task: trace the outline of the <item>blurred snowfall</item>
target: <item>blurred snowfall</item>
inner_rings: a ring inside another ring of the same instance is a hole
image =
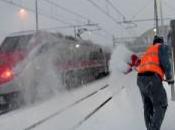
[[[62,40],[58,38],[53,35],[46,32],[42,32],[37,34],[32,37],[28,44],[27,49],[29,52],[26,58],[15,67],[14,70],[18,75],[17,83],[20,88],[24,91],[24,96],[23,94],[26,103],[31,103],[31,101],[40,99],[41,100],[49,98],[50,96],[61,92],[65,90],[63,85],[61,81],[60,74],[58,68],[57,69],[54,61],[55,61],[59,59],[59,61],[63,60],[60,55],[59,57],[58,51],[62,45],[64,45]]]

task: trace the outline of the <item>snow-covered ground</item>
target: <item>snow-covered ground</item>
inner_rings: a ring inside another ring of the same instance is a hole
[[[141,97],[137,87],[135,83],[134,83],[136,80],[135,76],[137,74],[133,73],[128,76],[130,77],[125,77],[126,81],[121,80],[124,86],[124,90],[123,88],[119,93],[116,93],[111,101],[107,104],[95,114],[92,118],[88,120],[82,125],[77,129],[80,130],[129,130],[146,130],[144,123],[143,116],[143,110],[142,106]],[[169,106],[162,126],[162,130],[174,130],[175,128],[175,123],[174,125],[175,119],[175,112],[174,114],[175,108],[175,102],[170,101],[170,95],[168,95],[169,97]],[[166,84],[165,85],[168,94],[170,94],[170,89],[167,87],[171,87]],[[116,84],[112,84],[116,86],[118,85]]]
[[[125,77],[127,82],[122,82],[124,87],[119,91],[114,91],[113,87],[116,86],[117,88],[117,84],[112,84],[115,85],[99,90],[99,89],[110,81],[109,78],[104,79],[70,92],[65,92],[61,95],[42,103],[32,106],[25,108],[20,109],[1,116],[0,119],[0,130],[31,130],[69,130],[73,129],[82,130],[114,130],[118,129],[127,130],[146,130],[144,125],[142,104],[140,95],[136,85],[134,84],[136,73],[132,73]],[[170,130],[174,130],[175,126],[174,124],[175,118],[174,109],[175,111],[175,103],[170,101],[169,100],[169,105],[163,125],[161,129]],[[100,105],[111,96],[113,96],[113,98],[86,120],[84,118],[96,109]],[[81,98],[88,96],[85,100],[80,100]],[[91,95],[94,91],[97,93]],[[80,102],[75,102],[79,100]]]
[[[141,97],[138,88],[136,84],[136,72],[133,72],[127,75],[123,74],[125,62],[121,62],[123,65],[119,65],[120,61],[117,57],[121,59],[120,53],[113,53],[116,54],[112,56],[111,68],[112,72],[110,76],[106,78],[81,87],[74,90],[68,91],[64,91],[58,95],[44,102],[41,102],[32,106],[25,107],[0,116],[0,130],[146,130],[144,123],[143,116],[143,111]],[[170,101],[170,87],[165,82],[165,87],[168,94],[169,100],[169,105],[162,128],[162,130],[175,130],[175,123],[175,102]],[[126,51],[125,49],[123,50],[120,48],[121,51]],[[129,50],[126,54],[130,54]],[[122,67],[120,72],[120,66]]]

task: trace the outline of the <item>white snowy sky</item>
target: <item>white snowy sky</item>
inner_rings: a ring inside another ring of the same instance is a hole
[[[83,38],[87,38],[92,40],[99,44],[108,45],[112,45],[112,35],[115,35],[117,37],[121,37],[130,36],[128,37],[138,36],[145,31],[150,28],[151,28],[155,25],[153,21],[142,22],[136,23],[138,27],[134,28],[128,28],[133,25],[122,24],[122,27],[116,23],[111,19],[99,10],[89,2],[90,0],[45,0],[48,1],[52,1],[68,9],[81,15],[88,19],[93,23],[97,23],[103,30],[91,32],[91,34],[87,32],[83,34]],[[0,42],[7,35],[13,32],[21,31],[26,30],[31,30],[35,29],[35,16],[33,12],[27,11],[26,17],[22,19],[19,16],[19,7],[6,3],[7,1],[11,1],[19,4],[27,8],[34,10],[35,8],[34,6],[35,0],[0,0]],[[94,2],[100,6],[103,10],[111,16],[118,21],[122,21],[123,16],[125,16],[126,20],[147,19],[154,17],[153,9],[153,5],[154,1],[152,0],[91,0]],[[50,19],[39,14],[39,28],[53,28],[61,26],[69,26],[70,24],[77,25],[86,24],[87,20],[77,16],[69,13],[55,6],[50,4],[44,0],[38,0],[39,8],[39,12],[43,13],[48,16],[53,17],[57,19],[60,19],[66,23],[62,23],[53,19]],[[162,0],[163,14],[164,18],[175,18],[174,8],[175,8],[175,0]],[[57,28],[58,31],[67,34],[73,35],[73,28]],[[117,13],[107,1],[110,1],[116,9],[123,13],[121,14]],[[170,22],[168,20],[164,22],[167,24]],[[91,27],[91,30],[96,29]]]

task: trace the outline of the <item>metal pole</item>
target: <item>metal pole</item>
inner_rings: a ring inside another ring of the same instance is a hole
[[[160,14],[161,22],[161,26],[163,26],[164,25],[163,14],[162,1],[163,0],[159,0],[160,10]]]
[[[77,35],[76,26],[73,26],[74,30],[74,37],[77,38]]]
[[[160,12],[161,26],[162,28],[160,33],[164,38],[166,34],[164,29],[164,25],[163,12],[162,4],[162,0],[159,0],[159,6]]]
[[[173,67],[172,65],[173,69],[172,67],[173,71],[172,74],[173,72],[173,80],[174,78],[174,72],[175,60],[174,62],[175,56],[175,43],[174,45],[175,41],[175,20],[171,20],[170,24],[171,28],[170,37],[171,37],[170,41],[171,39],[172,54],[172,63]],[[171,98],[174,102],[175,100],[175,88],[174,84],[172,85],[171,86]]]
[[[155,17],[156,31],[156,35],[159,35],[159,29],[158,16],[157,4],[157,0],[154,0],[154,9]]]
[[[175,88],[173,83],[171,86],[171,100],[174,101],[175,101]],[[174,54],[173,49],[171,49],[172,53],[171,51],[172,55],[172,70],[173,80],[174,78]]]
[[[38,22],[39,24],[38,17],[38,0],[35,0],[35,7],[36,19],[36,31],[38,31],[39,27],[39,26]]]

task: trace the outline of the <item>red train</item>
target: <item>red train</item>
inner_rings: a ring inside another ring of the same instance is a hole
[[[17,105],[23,101],[21,97],[25,97],[25,91],[31,92],[33,98],[33,93],[37,94],[35,87],[41,79],[40,80],[40,76],[44,74],[43,72],[47,73],[47,69],[54,68],[55,72],[61,77],[61,80],[65,87],[69,89],[94,80],[103,76],[109,74],[108,64],[110,56],[110,51],[107,50],[98,45],[93,44],[92,42],[74,38],[70,36],[64,36],[59,33],[39,32],[38,33],[31,32],[16,34],[6,37],[0,47],[0,109],[7,105],[10,107],[14,105]],[[52,64],[49,63],[52,62]]]

